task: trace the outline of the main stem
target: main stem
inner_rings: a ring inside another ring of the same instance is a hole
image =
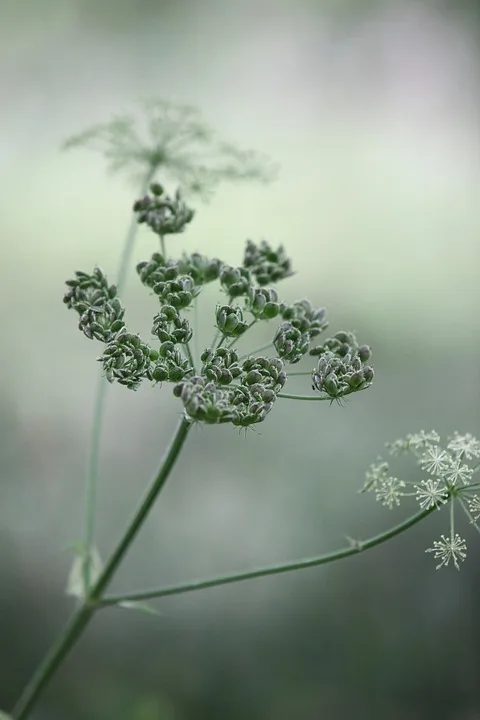
[[[24,690],[12,713],[13,720],[25,720],[49,681],[90,621],[100,601],[105,590],[139,531],[165,483],[186,440],[191,424],[184,417],[179,425],[158,471],[139,506],[135,514],[97,581],[80,607],[71,618],[60,637],[53,646]]]
[[[89,457],[85,493],[85,514],[83,578],[85,593],[89,591],[91,578],[92,548],[93,544],[97,490],[99,477],[99,467],[100,447],[105,408],[106,395],[108,383],[102,373],[98,376],[95,396],[91,431]],[[133,213],[126,235],[120,260],[116,280],[117,291],[120,296],[125,285],[128,270],[131,264],[131,259],[138,227],[137,216]],[[153,178],[156,168],[149,168],[140,187],[140,195],[145,194]]]

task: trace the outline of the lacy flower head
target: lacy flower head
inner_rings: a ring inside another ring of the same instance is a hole
[[[266,157],[254,151],[241,149],[232,143],[222,140],[205,121],[199,111],[191,105],[175,104],[162,99],[154,98],[141,103],[138,115],[124,115],[115,117],[109,122],[95,125],[64,142],[64,149],[87,147],[101,152],[107,159],[110,172],[126,171],[137,182],[149,176],[152,180],[157,171],[161,171],[163,176],[180,183],[186,194],[208,199],[221,182],[241,182],[248,181],[269,182],[275,178],[278,169]]]
[[[362,492],[371,492],[375,494],[376,500],[389,509],[399,506],[405,498],[414,498],[422,513],[427,514],[434,510],[441,510],[449,504],[448,532],[433,542],[432,546],[425,551],[438,560],[437,569],[452,564],[457,570],[466,557],[467,551],[466,541],[457,533],[455,519],[455,508],[459,510],[480,534],[480,526],[478,522],[480,518],[480,484],[474,481],[474,476],[480,469],[480,441],[468,433],[463,435],[456,432],[442,444],[440,436],[434,431],[425,432],[424,430],[386,444],[389,454],[394,458],[403,454],[410,454],[422,474],[422,479],[415,481],[402,480],[391,474],[389,462],[380,458],[368,468]]]
[[[307,298],[288,304],[280,299],[277,285],[293,274],[292,263],[283,247],[274,247],[264,240],[257,243],[247,240],[241,265],[232,266],[218,258],[209,258],[197,252],[174,258],[166,253],[164,237],[183,233],[192,221],[195,213],[183,200],[178,190],[172,198],[155,182],[148,193],[133,205],[139,223],[144,223],[159,239],[159,250],[136,266],[139,279],[155,298],[150,338],[143,339],[125,325],[125,310],[115,288],[98,266],[91,274],[79,271],[68,283],[64,303],[79,314],[79,327],[88,338],[103,342],[104,349],[99,359],[107,379],[135,391],[145,380],[154,385],[173,383],[173,393],[183,405],[184,413],[189,420],[209,424],[229,423],[241,427],[247,427],[264,421],[279,398],[296,397],[284,393],[290,367],[305,358],[316,358],[316,367],[302,374],[310,375],[312,388],[319,400],[336,400],[369,387],[374,380],[370,347],[359,344],[353,333],[342,331],[318,344],[318,338],[328,327],[325,307],[316,308]],[[216,281],[219,286],[219,301],[211,316],[212,335],[205,346],[192,321],[192,311],[204,287]],[[265,325],[270,341],[259,349],[240,353],[237,343],[244,342],[252,326]]]

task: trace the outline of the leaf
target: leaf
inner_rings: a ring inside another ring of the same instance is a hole
[[[84,569],[87,556],[82,546],[74,548],[76,556],[74,560],[69,574],[65,591],[67,595],[83,600],[85,598],[84,575]],[[90,554],[90,586],[92,586],[100,576],[102,569],[102,562],[99,554],[96,548],[93,546]]]
[[[132,610],[136,610],[145,613],[155,615],[161,617],[162,613],[157,610],[157,609],[146,603],[131,601],[126,601],[117,603],[117,607]],[[0,720],[2,720],[1,716]]]

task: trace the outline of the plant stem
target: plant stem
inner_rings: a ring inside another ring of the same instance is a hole
[[[239,361],[240,361],[248,357],[257,355],[257,353],[261,352],[267,349],[273,345],[272,341],[269,342],[259,347],[254,349],[254,350],[243,355],[239,357]]]
[[[93,606],[83,604],[71,618],[61,635],[52,647],[23,691],[12,712],[12,720],[22,720],[26,719],[48,682],[70,650],[89,622],[95,610]]]
[[[83,632],[101,601],[102,594],[108,585],[141,527],[165,483],[184,444],[191,426],[190,422],[183,417],[157,472],[135,514],[96,582],[80,607],[72,617],[60,637],[51,649],[29,683],[24,690],[13,711],[12,720],[25,720],[45,687],[69,651]]]
[[[84,593],[88,594],[91,578],[92,550],[94,534],[97,489],[99,481],[99,464],[101,439],[105,409],[106,396],[108,384],[102,372],[98,376],[95,395],[91,430],[88,466],[85,490],[84,533],[83,553],[84,551],[83,573]],[[125,286],[128,269],[130,266],[138,224],[135,213],[133,214],[126,234],[117,274],[117,291],[120,296]],[[145,194],[157,168],[150,167],[140,187],[140,195]]]
[[[140,504],[131,522],[110,558],[98,580],[93,587],[90,596],[91,602],[98,602],[103,592],[113,576],[129,547],[135,538],[143,523],[165,483],[185,441],[192,424],[184,416],[179,424],[176,432],[168,449],[157,474]]]
[[[131,593],[117,596],[108,596],[102,599],[100,605],[104,607],[124,602],[140,601],[182,594],[256,578],[280,574],[302,569],[331,563],[356,554],[374,547],[400,534],[419,522],[432,513],[436,507],[432,507],[416,514],[392,528],[365,541],[353,541],[349,546],[330,553],[285,563],[262,567],[242,572],[218,576],[213,578],[196,580],[177,585]]]
[[[313,396],[301,395],[282,393],[278,393],[277,396],[279,398],[299,400],[316,401],[320,401],[331,400],[333,399],[329,397],[319,396]]]
[[[184,346],[186,355],[194,371],[195,373],[196,371],[195,360],[193,357],[189,343],[185,343]]]

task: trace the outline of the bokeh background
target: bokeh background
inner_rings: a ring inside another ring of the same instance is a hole
[[[209,204],[199,205],[195,221],[178,244],[239,263],[246,237],[287,246],[298,273],[281,288],[288,300],[306,296],[328,309],[332,330],[351,329],[373,346],[377,378],[374,387],[342,406],[280,401],[266,423],[244,437],[228,427],[196,429],[166,489],[112,587],[118,591],[170,583],[326,551],[344,545],[346,536],[369,537],[410,514],[412,505],[391,513],[357,492],[367,467],[382,450],[384,442],[418,429],[480,433],[478,343],[480,34],[478,1],[328,0],[109,0],[2,0],[0,7],[0,171],[2,194],[0,221],[0,320],[2,331],[0,395],[0,707],[8,710],[73,609],[63,592],[73,555],[68,546],[81,538],[86,456],[99,349],[77,332],[75,318],[62,304],[65,278],[97,263],[113,275],[136,191],[123,176],[108,177],[102,156],[86,151],[59,153],[61,141],[85,127],[135,109],[138,98],[155,96],[198,105],[211,124],[237,143],[269,154],[282,168],[272,185],[223,185]],[[399,538],[363,555],[323,568],[158,601],[159,618],[119,609],[99,614],[33,712],[33,720],[387,720],[475,720],[480,718],[479,542],[466,520],[458,527],[470,550],[459,574],[452,567],[435,573],[433,558],[423,552],[449,525],[441,512]],[[117,385],[110,388],[102,450],[97,541],[102,556],[108,554],[154,470],[177,421],[180,408],[167,387],[130,392]],[[152,299],[135,280],[133,267],[124,299],[133,325],[146,329],[153,313]],[[136,262],[155,250],[154,237],[142,229],[135,250]],[[308,378],[289,387],[308,392]]]

